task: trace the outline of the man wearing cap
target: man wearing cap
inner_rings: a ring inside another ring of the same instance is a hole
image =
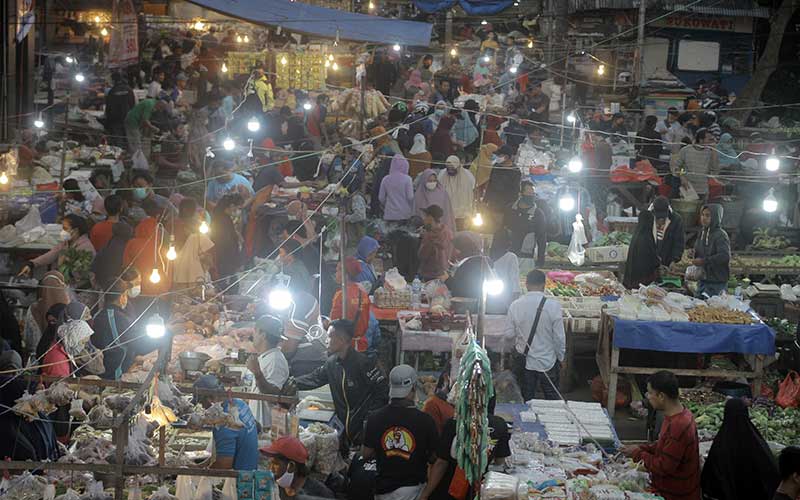
[[[521,117],[538,122],[549,122],[549,117],[550,97],[542,92],[542,85],[540,81],[536,81],[528,84],[526,93],[520,96],[516,103],[517,112]]]
[[[266,315],[259,318],[256,323],[253,345],[258,354],[252,354],[247,361],[247,367],[253,376],[250,387],[250,392],[258,392],[262,394],[280,394],[289,376],[289,367],[286,359],[279,346],[283,336],[283,325],[281,320],[273,316]],[[265,430],[271,426],[271,412],[269,404],[264,401],[251,400],[249,404],[255,419]]]
[[[489,181],[484,198],[485,202],[496,215],[503,216],[509,211],[516,200],[517,196],[520,191],[521,175],[519,169],[515,167],[513,159],[515,154],[514,150],[508,145],[505,145],[496,151],[492,161],[493,165],[490,175]]]
[[[416,408],[416,393],[417,373],[411,366],[405,364],[394,367],[390,373],[389,404],[369,416],[365,427],[362,454],[363,458],[368,460],[374,457],[377,461],[376,500],[415,500],[424,488],[427,478],[428,464],[432,463],[438,440],[438,434],[433,418]]]
[[[685,244],[685,233],[683,223],[681,216],[672,210],[668,199],[663,196],[659,196],[653,201],[652,210],[655,220],[655,224],[654,228],[658,255],[662,266],[669,266],[673,263],[681,260]]]
[[[344,445],[360,444],[362,440],[363,423],[367,414],[385,405],[387,400],[386,378],[373,361],[365,355],[354,350],[352,346],[354,333],[353,322],[343,319],[332,321],[329,331],[328,359],[325,364],[307,375],[296,378],[294,382],[298,390],[312,390],[329,384],[333,400],[335,412],[344,427],[341,437]]]
[[[258,470],[258,432],[256,422],[250,409],[246,402],[237,398],[230,399],[224,395],[224,388],[215,375],[202,375],[194,384],[194,389],[204,389],[218,391],[219,395],[201,394],[195,397],[203,407],[207,409],[215,402],[222,402],[222,409],[230,414],[234,407],[238,412],[238,416],[243,426],[237,429],[220,426],[215,427],[212,432],[214,448],[214,452],[210,461],[210,468],[217,469],[230,469],[242,471]]]
[[[299,439],[293,436],[284,436],[275,440],[267,447],[260,449],[261,453],[269,457],[269,469],[272,473],[279,488],[279,495],[281,500],[286,500],[293,497],[303,497],[334,498],[334,494],[323,484],[308,476],[310,471],[307,465],[308,457],[308,450]]]

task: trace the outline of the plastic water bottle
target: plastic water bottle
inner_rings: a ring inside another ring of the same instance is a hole
[[[411,305],[412,309],[417,309],[421,308],[422,288],[422,283],[418,276],[413,280],[411,287]]]
[[[741,301],[743,297],[743,288],[741,283],[737,281],[737,285],[734,291],[734,295],[736,299]]]

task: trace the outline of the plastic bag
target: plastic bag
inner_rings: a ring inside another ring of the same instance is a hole
[[[80,496],[78,492],[70,488],[68,488],[65,493],[56,497],[55,500],[80,500]]]
[[[483,482],[481,487],[480,498],[487,500],[515,500],[517,497],[517,492],[519,479],[511,475],[490,471],[485,474]]]
[[[703,267],[691,265],[686,268],[685,275],[685,279],[688,281],[698,281],[703,279],[705,275]]]
[[[27,214],[21,219],[14,224],[19,235],[38,227],[42,227],[42,221],[39,210],[37,205],[32,205]]]
[[[177,497],[169,493],[167,486],[160,486],[149,498],[149,500],[177,500]]]
[[[578,266],[584,265],[585,257],[585,252],[584,245],[589,242],[586,238],[584,228],[582,221],[582,217],[580,214],[576,214],[575,221],[572,225],[573,227],[573,231],[568,250],[568,258],[573,265]]]
[[[193,500],[195,493],[196,489],[193,480],[192,476],[180,475],[176,478],[176,495],[177,500]]]
[[[14,239],[17,235],[17,231],[14,226],[9,224],[0,229],[0,241],[8,242]]]
[[[238,500],[238,495],[236,479],[234,478],[226,478],[223,485],[220,500]]]
[[[70,417],[78,421],[82,421],[86,419],[87,415],[83,407],[83,399],[74,399],[70,404],[70,408],[69,413]]]
[[[777,396],[775,400],[778,405],[784,408],[796,407],[800,406],[800,376],[795,370],[790,370],[785,379],[779,384],[779,388]]]
[[[493,380],[496,397],[498,403],[523,403],[525,402],[516,379],[510,370],[504,370],[493,375]]]
[[[133,168],[134,170],[147,171],[149,170],[149,165],[147,160],[142,150],[140,149],[133,154],[132,158]]]
[[[194,495],[193,500],[213,500],[213,490],[210,478],[205,476],[203,476],[199,481]]]
[[[112,496],[106,494],[104,490],[104,486],[102,481],[88,483],[85,493],[79,498],[82,500],[111,500]]]
[[[694,188],[691,183],[687,183],[686,186],[680,186],[680,193],[682,199],[689,201],[694,201],[699,200],[699,196]]]
[[[403,276],[401,275],[396,267],[395,267],[388,270],[385,275],[384,282],[384,286],[390,289],[395,290],[403,290],[408,284]]]

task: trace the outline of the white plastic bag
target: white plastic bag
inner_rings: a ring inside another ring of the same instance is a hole
[[[34,228],[42,226],[42,222],[39,210],[37,205],[32,205],[27,214],[21,219],[14,224],[18,234],[24,233]]]
[[[213,500],[213,490],[210,478],[209,477],[203,476],[199,481],[197,485],[197,489],[195,492],[193,500]]]
[[[703,279],[705,275],[703,266],[697,266],[691,265],[686,268],[685,275],[685,279],[688,281],[698,281]]]
[[[149,171],[149,165],[147,160],[144,154],[140,148],[133,154],[132,159],[133,166],[134,170]]]
[[[689,183],[687,183],[686,186],[680,186],[680,193],[682,199],[689,201],[694,201],[699,200],[699,196],[693,186]]]
[[[407,285],[405,278],[401,275],[396,267],[392,268],[386,272],[384,282],[385,286],[394,290],[403,290]]]
[[[175,495],[177,498],[177,500],[193,500],[195,495],[196,489],[193,480],[192,476],[178,475],[176,481],[176,491]]]
[[[224,482],[221,494],[220,500],[238,500],[237,484],[235,478],[226,478]]]
[[[572,224],[573,228],[573,232],[568,249],[568,258],[573,265],[578,266],[582,266],[585,260],[585,252],[584,245],[589,242],[586,238],[581,214],[576,214],[574,223]]]

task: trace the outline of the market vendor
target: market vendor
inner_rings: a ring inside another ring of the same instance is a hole
[[[646,397],[654,410],[663,412],[664,420],[656,443],[638,446],[627,445],[620,451],[637,462],[643,462],[650,476],[654,489],[667,500],[701,500],[699,442],[696,425],[692,413],[683,406],[679,398],[679,390],[677,377],[669,371],[661,371],[652,375],[648,381]]]
[[[368,293],[375,290],[378,287],[379,279],[372,263],[376,260],[378,251],[380,247],[378,241],[373,238],[368,236],[364,236],[359,241],[357,247],[355,256],[361,265],[361,273],[356,277],[356,281],[362,284],[367,289]]]
[[[544,265],[547,247],[547,226],[548,220],[545,209],[545,204],[537,200],[534,184],[529,181],[522,181],[521,186],[521,191],[518,198],[511,208],[510,219],[505,225],[511,231],[512,239],[512,250],[520,256],[533,256],[534,249],[536,249],[536,264],[539,268]]]
[[[727,233],[721,226],[723,207],[718,204],[710,204],[702,207],[700,219],[702,230],[695,243],[695,253],[692,264],[702,268],[703,274],[698,283],[697,296],[701,297],[705,294],[709,296],[721,295],[727,288],[727,284],[730,274],[730,262],[731,256],[730,241]]]
[[[281,500],[286,500],[292,497],[300,499],[307,498],[334,498],[334,494],[325,485],[309,476],[310,469],[307,465],[308,455],[307,449],[299,439],[293,436],[284,436],[275,440],[267,447],[260,449],[261,453],[269,457],[269,469],[276,479],[276,483],[279,488],[279,495]]]
[[[164,101],[160,99],[146,98],[137,103],[126,115],[124,123],[126,135],[128,143],[128,150],[132,155],[138,151],[142,151],[142,132],[146,132],[151,133],[160,130],[150,121],[153,114],[157,112],[162,112],[168,110],[168,104]]]
[[[781,451],[778,462],[781,481],[772,500],[796,500],[800,494],[800,446],[793,445],[785,448]]]
[[[348,446],[361,444],[363,427],[366,416],[371,412],[385,406],[388,399],[388,390],[386,378],[373,360],[361,353],[355,351],[352,347],[355,330],[353,322],[346,320],[337,320],[332,322],[329,331],[328,359],[325,364],[307,375],[296,378],[294,382],[298,390],[312,390],[329,384],[333,400],[335,413],[344,426],[341,436],[343,443]]]
[[[290,277],[289,288],[296,291],[312,290],[312,279],[305,265],[302,260],[302,248],[299,242],[291,238],[279,248],[279,262],[281,266],[281,272]]]
[[[212,432],[214,446],[209,468],[243,471],[252,471],[258,469],[259,454],[258,449],[258,433],[256,422],[250,409],[246,402],[240,399],[227,397],[224,393],[225,389],[216,376],[206,374],[198,378],[193,387],[199,389],[218,391],[219,395],[210,395],[204,394],[196,397],[199,403],[206,409],[216,402],[221,402],[224,411],[229,412],[232,404],[237,408],[239,419],[243,425],[239,430],[221,426],[215,427]]]
[[[452,252],[452,230],[443,222],[444,212],[440,206],[433,204],[423,209],[423,215],[424,231],[421,238],[419,249],[419,275],[425,281],[446,278],[449,259]]]
[[[682,217],[671,208],[669,201],[665,196],[659,196],[653,201],[652,210],[655,220],[655,228],[657,247],[661,266],[669,266],[675,262],[679,262],[682,258],[685,245],[685,232]]]
[[[298,377],[309,373],[324,364],[328,357],[326,348],[319,339],[309,340],[308,333],[313,328],[318,328],[319,314],[319,305],[315,296],[305,291],[293,291],[293,306],[286,311],[268,310],[267,314],[271,314],[282,319],[284,330],[284,338],[281,343],[280,347],[289,364],[291,376]]]
[[[247,368],[254,375],[249,391],[264,394],[280,394],[289,376],[289,367],[286,359],[279,346],[283,336],[283,325],[281,320],[273,316],[266,315],[259,318],[256,322],[253,344],[256,354],[252,354],[247,361]],[[271,414],[270,405],[265,401],[250,400],[250,407],[254,417],[265,431],[271,427]]]
[[[48,266],[54,264],[60,268],[66,261],[69,251],[79,251],[88,253],[93,259],[96,252],[88,235],[89,229],[86,219],[74,214],[66,214],[62,221],[62,229],[60,235],[61,242],[47,252],[33,259],[26,264],[18,275],[24,277],[29,277],[37,267]]]

